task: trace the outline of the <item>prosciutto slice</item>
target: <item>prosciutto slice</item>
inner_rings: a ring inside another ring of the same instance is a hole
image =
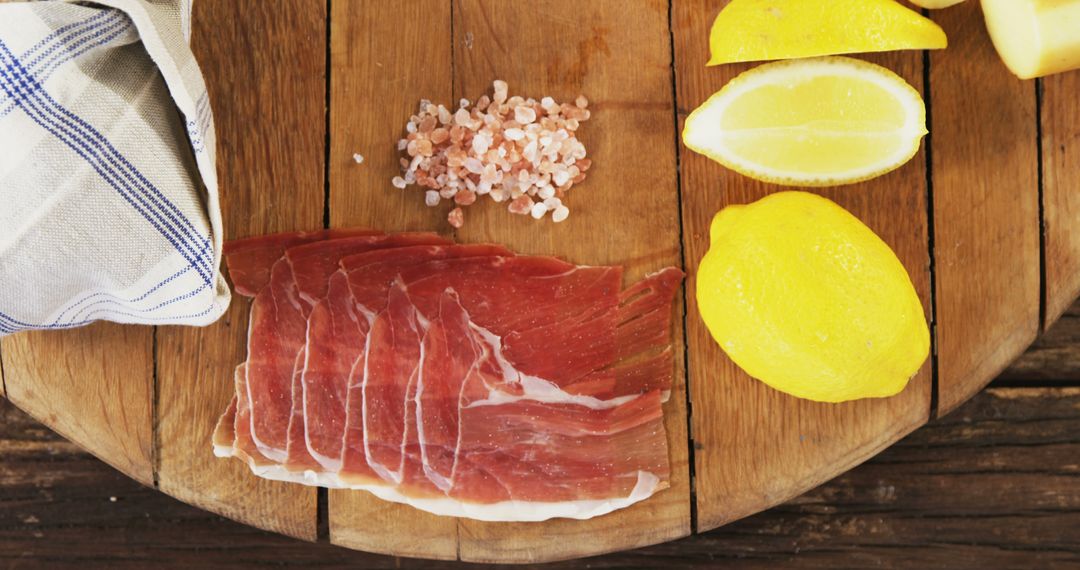
[[[249,320],[248,355],[243,395],[247,398],[246,406],[239,402],[237,408],[248,412],[237,414],[236,431],[248,433],[236,439],[239,451],[249,456],[263,456],[275,462],[284,463],[294,472],[317,465],[307,452],[303,434],[302,375],[307,356],[303,350],[306,343],[308,317],[313,307],[312,302],[325,294],[326,282],[342,256],[380,248],[391,248],[421,244],[447,243],[434,234],[400,234],[391,236],[370,232],[353,232],[346,237],[319,241],[312,236],[305,236],[307,242],[288,248],[288,254],[274,262],[268,280],[255,295]],[[264,249],[271,249],[289,240],[279,236],[259,245]],[[262,259],[266,253],[252,254],[256,247],[240,249],[246,256]],[[245,266],[246,276],[262,275],[262,271],[250,270]],[[290,455],[289,440],[295,440]]]
[[[641,501],[668,486],[669,471],[662,405],[672,384],[671,303],[683,274],[669,267],[622,290],[622,268],[578,266],[551,257],[521,256],[495,245],[457,245],[431,234],[387,234],[366,230],[330,230],[300,234],[282,234],[233,242],[226,249],[226,262],[238,293],[253,296],[247,358],[235,371],[236,394],[213,433],[215,455],[239,457],[259,476],[314,485],[359,489],[436,514],[496,521],[594,517]]]
[[[342,468],[350,381],[362,381],[366,360],[367,335],[377,315],[385,306],[386,289],[362,305],[357,303],[349,287],[347,275],[342,269],[330,276],[327,296],[316,304],[309,318],[308,340],[309,354],[302,378],[306,442],[309,453],[329,473],[338,473]],[[431,245],[374,250],[362,255],[371,260],[400,259],[415,263],[427,260],[493,255],[514,255],[500,246],[478,245]],[[363,479],[373,475],[366,467],[353,465],[348,471]],[[394,278],[370,273],[369,280]],[[361,401],[352,403],[359,410]],[[362,438],[353,438],[358,446]]]

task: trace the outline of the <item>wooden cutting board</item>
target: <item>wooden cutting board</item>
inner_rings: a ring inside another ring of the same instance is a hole
[[[6,398],[133,478],[187,502],[251,525],[308,540],[403,556],[505,562],[556,560],[636,547],[705,531],[780,503],[849,469],[977,392],[1064,311],[1080,289],[1080,72],[1022,83],[1007,72],[991,48],[976,1],[933,14],[952,42],[945,51],[892,53],[865,57],[895,70],[925,94],[932,133],[918,155],[901,169],[871,182],[821,191],[862,219],[898,251],[932,318],[935,351],[904,393],[892,398],[831,405],[798,400],[775,391],[741,373],[709,338],[693,304],[694,269],[707,247],[708,220],[724,205],[751,201],[781,188],[743,178],[680,146],[677,133],[686,114],[748,65],[706,68],[708,28],[724,0],[541,0],[527,3],[477,0],[278,0],[274,2],[197,1],[193,43],[210,87],[220,144],[221,193],[228,238],[321,227],[367,226],[390,231],[432,229],[464,241],[495,241],[528,253],[555,254],[580,264],[624,264],[629,281],[667,265],[683,266],[691,276],[675,306],[676,384],[665,410],[673,472],[671,488],[629,509],[588,521],[499,524],[435,517],[358,492],[328,491],[255,479],[239,461],[213,458],[209,434],[232,393],[232,370],[243,358],[248,302],[238,298],[220,323],[203,329],[100,324],[73,331],[18,334],[0,344]],[[489,205],[471,207],[465,228],[455,232],[445,222],[445,210],[424,208],[421,192],[390,187],[398,166],[394,144],[420,97],[448,103],[485,92],[495,78],[508,80],[512,93],[568,99],[586,93],[595,115],[581,130],[595,165],[588,180],[568,197],[574,213],[564,224],[534,223]]]

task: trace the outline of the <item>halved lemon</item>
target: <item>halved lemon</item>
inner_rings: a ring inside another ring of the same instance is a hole
[[[815,187],[840,185],[873,178],[901,166],[915,155],[926,131],[925,106],[919,93],[899,76],[885,68],[864,61],[843,57],[820,58],[777,62],[759,66],[736,77],[687,117],[682,137],[686,146],[738,172],[762,181],[793,186]]]

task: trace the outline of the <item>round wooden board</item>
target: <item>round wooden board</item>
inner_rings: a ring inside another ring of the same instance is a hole
[[[584,556],[661,542],[719,526],[789,499],[867,459],[936,415],[947,413],[980,389],[1058,317],[1080,290],[1080,111],[1080,72],[1022,83],[1005,71],[988,41],[976,1],[931,14],[946,29],[952,45],[945,51],[892,53],[865,57],[897,71],[926,96],[932,134],[919,154],[901,169],[870,182],[822,191],[858,216],[893,246],[911,274],[933,324],[935,353],[902,395],[830,406],[791,398],[746,377],[709,339],[689,293],[677,301],[673,341],[686,358],[674,362],[678,380],[665,410],[673,472],[671,488],[629,509],[588,521],[499,524],[435,517],[358,492],[330,491],[323,512],[316,489],[257,479],[238,461],[214,459],[209,434],[229,399],[233,366],[243,360],[247,302],[238,299],[222,321],[205,329],[96,325],[79,330],[20,334],[1,342],[5,396],[24,410],[135,479],[189,503],[258,527],[297,537],[394,555],[496,562],[533,562]],[[356,226],[393,230],[433,229],[465,241],[493,240],[529,253],[555,254],[577,263],[623,264],[630,280],[667,265],[685,265],[693,292],[693,269],[707,247],[708,221],[725,204],[748,202],[780,189],[741,177],[678,145],[677,133],[686,114],[748,65],[706,68],[708,28],[724,0],[609,0],[544,0],[526,3],[473,0],[283,0],[253,3],[201,0],[195,4],[194,48],[206,73],[218,130],[222,201],[229,239],[285,230]],[[571,98],[587,93],[596,114],[582,132],[596,166],[588,181],[569,197],[575,213],[561,226],[522,220],[495,208],[472,208],[465,229],[452,233],[441,210],[423,208],[418,192],[393,190],[387,183],[397,170],[393,145],[418,98],[448,102],[481,94],[494,78],[506,79],[515,93]],[[320,515],[328,520],[329,536],[319,536]]]

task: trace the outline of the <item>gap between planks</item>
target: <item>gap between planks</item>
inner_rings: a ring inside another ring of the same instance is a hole
[[[1044,194],[1045,167],[1043,141],[1043,78],[1037,78],[1034,82],[1036,137],[1035,141],[1037,160],[1038,219],[1039,225],[1038,237],[1039,249],[1039,276],[1040,280],[1039,293],[1038,334],[1043,334],[1048,326],[1047,319],[1047,283],[1046,228]]]
[[[932,421],[938,417],[939,389],[937,309],[936,284],[935,220],[934,216],[933,163],[932,157],[933,133],[929,132],[924,139],[925,153],[927,228],[928,269],[929,281],[931,350],[929,357],[931,361],[931,386],[928,418]],[[925,121],[928,126],[932,124],[931,69],[931,59],[929,50],[922,50],[923,71],[923,95],[926,111]],[[922,9],[923,16],[929,17],[929,9]]]
[[[325,59],[324,68],[325,72],[324,103],[324,153],[323,176],[324,187],[323,200],[323,229],[329,229],[331,224],[331,201],[330,169],[331,151],[331,98],[332,54],[332,7],[333,0],[325,0],[325,11],[326,15],[325,24]],[[324,487],[316,487],[316,541],[321,542],[329,542],[330,537],[329,500],[329,490]]]
[[[670,52],[671,95],[673,106],[672,111],[676,169],[676,192],[678,208],[679,249],[680,263],[684,272],[688,274],[690,268],[686,257],[684,216],[683,211],[683,187],[681,171],[681,137],[679,127],[679,108],[677,77],[677,65],[674,28],[674,0],[669,0],[667,13],[668,25],[668,37]],[[691,372],[689,342],[684,341],[689,337],[688,323],[689,289],[685,281],[682,289],[683,311],[682,325],[684,342],[683,347],[683,369],[686,376],[685,399],[685,406],[687,438],[687,455],[689,475],[689,510],[691,534],[698,534],[697,513],[695,458],[694,440],[692,414],[693,414],[691,389],[689,378]]]

